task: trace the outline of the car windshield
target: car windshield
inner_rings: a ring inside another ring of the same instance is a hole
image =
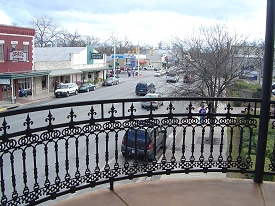
[[[170,76],[173,77],[177,75],[173,73],[171,74],[167,74],[167,76]]]
[[[137,86],[140,87],[145,87],[148,86],[144,83],[138,83]]]
[[[88,87],[90,85],[87,83],[85,83],[81,86],[84,87]]]
[[[64,85],[64,84],[60,86],[61,89],[65,89],[69,88],[69,85]]]

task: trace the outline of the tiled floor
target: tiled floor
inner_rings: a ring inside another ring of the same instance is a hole
[[[184,205],[201,206],[269,206],[275,206],[275,183],[271,182],[265,182],[261,184],[256,184],[250,179],[211,178],[193,178],[173,179],[171,175],[171,179],[142,182],[128,184],[119,186],[114,188],[114,191],[110,191],[108,188],[71,198],[54,204],[51,206],[73,206],[77,205],[86,206],[90,205],[97,206],[123,206],[127,205],[132,206],[160,206],[164,205],[171,206],[180,206]]]

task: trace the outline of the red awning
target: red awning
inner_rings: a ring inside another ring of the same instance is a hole
[[[143,64],[147,62],[146,60],[139,60],[139,63]]]

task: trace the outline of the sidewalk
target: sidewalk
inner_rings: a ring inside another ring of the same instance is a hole
[[[55,98],[54,94],[51,91],[49,94],[47,93],[32,95],[34,96],[30,95],[27,97],[16,97],[16,98],[12,104],[12,102],[11,98],[0,101],[0,112],[4,111],[24,105],[33,103],[52,98]],[[124,80],[122,79],[128,79],[127,73],[123,74],[120,74],[121,79],[119,80],[122,81]],[[103,86],[102,85],[101,83],[97,83],[95,88],[99,88]],[[140,78],[144,76],[141,73],[140,76],[134,76],[134,78]],[[131,78],[133,78],[132,76]]]
[[[0,112],[3,111],[15,108],[20,106],[23,105],[29,104],[52,98],[54,98],[54,94],[50,93],[51,94],[39,94],[31,96],[32,95],[30,95],[26,97],[17,97],[14,101],[13,103],[11,99],[7,99],[0,101]]]

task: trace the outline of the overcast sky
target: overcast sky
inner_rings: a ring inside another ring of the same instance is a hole
[[[156,46],[159,41],[165,42],[168,41],[173,37],[181,37],[192,34],[193,30],[198,29],[201,25],[206,26],[210,26],[214,24],[218,21],[227,24],[232,31],[234,30],[239,34],[250,35],[250,39],[264,39],[265,35],[266,11],[266,0],[73,0],[75,1],[65,0],[0,0],[0,24],[14,25],[25,27],[29,27],[29,22],[36,15],[52,17],[57,24],[71,33],[73,33],[77,30],[80,35],[87,36],[94,36],[98,38],[102,41],[106,40],[112,34],[121,39],[127,38],[135,44],[140,43]]]

